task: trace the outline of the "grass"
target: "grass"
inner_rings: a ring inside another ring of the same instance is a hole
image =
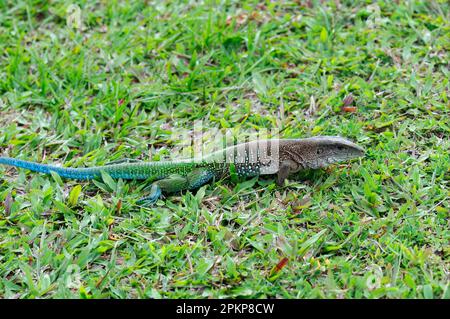
[[[278,127],[286,138],[326,135],[342,135],[367,148],[367,157],[347,164],[299,174],[285,187],[277,188],[271,178],[234,183],[225,181],[167,198],[151,209],[132,205],[144,192],[141,183],[117,181],[76,182],[0,166],[0,279],[1,298],[181,298],[185,297],[304,298],[449,298],[450,126],[449,92],[450,8],[448,1],[368,2],[337,1],[221,2],[76,1],[81,10],[81,25],[74,18],[77,10],[65,1],[18,0],[0,2],[0,154],[24,159],[78,166],[100,165],[123,157],[162,160],[177,143],[170,138],[173,130],[191,128],[195,121],[202,120],[206,129],[231,128],[245,130]],[[350,107],[343,108],[344,99],[351,95]]]

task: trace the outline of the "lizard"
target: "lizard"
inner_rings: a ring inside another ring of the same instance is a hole
[[[81,168],[63,167],[27,161],[19,159],[6,157],[0,157],[0,164],[22,168],[37,172],[49,174],[53,171],[63,178],[82,180],[89,180],[101,177],[102,171],[108,174],[114,179],[137,180],[145,180],[152,183],[149,194],[135,202],[139,205],[151,206],[163,195],[188,190],[194,190],[214,180],[229,177],[232,173],[239,177],[246,178],[255,177],[261,175],[276,175],[276,181],[278,185],[283,185],[286,178],[290,175],[305,169],[319,169],[329,165],[363,156],[366,152],[362,147],[344,138],[336,136],[318,136],[301,139],[275,139],[251,141],[233,145],[205,156],[201,160],[185,159],[170,161],[143,162],[143,161],[127,159],[109,163],[103,166]]]

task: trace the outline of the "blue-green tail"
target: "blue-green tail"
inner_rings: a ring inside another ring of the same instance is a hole
[[[50,165],[43,164],[11,158],[4,157],[0,157],[0,164],[22,168],[37,172],[49,174],[53,171],[63,178],[76,179],[85,180],[92,179],[101,175],[100,170],[96,168],[67,168]]]
[[[69,168],[56,166],[21,160],[13,158],[4,157],[0,157],[0,164],[7,165],[47,174],[54,172],[63,178],[83,180],[87,180],[94,179],[101,176],[102,171],[109,174],[113,178],[118,179],[120,178],[130,180],[145,180],[152,179],[157,180],[173,174],[180,174],[185,176],[195,169],[195,163],[189,161],[169,162],[147,162],[127,163],[93,167],[85,168]]]

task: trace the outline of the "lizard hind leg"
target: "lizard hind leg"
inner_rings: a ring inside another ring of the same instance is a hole
[[[153,183],[150,191],[149,195],[146,196],[138,200],[137,203],[139,205],[146,206],[150,206],[157,202],[157,200],[161,197],[162,193],[169,193],[176,192],[188,189],[188,182],[186,177],[180,175],[174,174]]]
[[[172,193],[181,191],[186,190],[191,190],[196,189],[209,182],[214,178],[214,174],[208,170],[204,169],[198,169],[193,171],[186,176],[177,175],[177,174],[168,176],[168,177],[157,181],[153,183],[150,192],[150,194],[144,197],[137,201],[138,205],[146,206],[150,206],[154,204],[161,197],[162,193]]]
[[[157,183],[153,183],[150,191],[149,195],[146,196],[139,199],[136,203],[137,205],[146,206],[151,206],[155,203],[156,203],[159,198],[161,197],[162,193],[161,189]]]

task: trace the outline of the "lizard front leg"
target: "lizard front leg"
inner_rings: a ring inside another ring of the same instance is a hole
[[[279,169],[277,175],[277,183],[279,186],[283,186],[285,180],[291,173],[296,171],[298,165],[294,162],[290,160],[285,160],[280,163]]]

